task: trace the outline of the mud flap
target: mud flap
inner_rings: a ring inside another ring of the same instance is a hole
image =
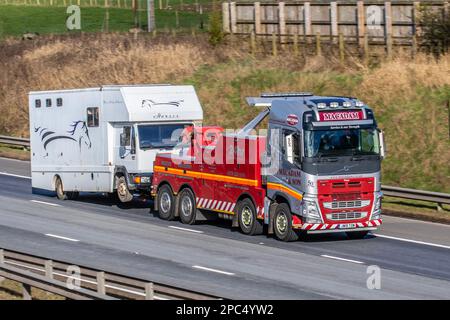
[[[268,230],[268,234],[273,234],[274,232],[273,223],[273,219],[275,212],[276,209],[278,204],[276,203],[274,203],[270,205],[269,210],[269,217]]]
[[[179,217],[179,206],[178,195],[175,195],[174,193],[173,197],[175,205],[174,211],[174,215],[175,217]]]
[[[156,213],[159,209],[158,206],[158,195],[156,194],[153,199],[153,209]]]

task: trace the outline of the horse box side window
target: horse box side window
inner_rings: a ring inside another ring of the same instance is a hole
[[[87,123],[88,127],[98,127],[99,125],[99,108],[97,107],[90,107],[92,108],[87,108]]]
[[[41,100],[40,99],[36,99],[35,102],[35,108],[40,108],[41,106]]]
[[[56,99],[57,105],[57,107],[62,107],[63,103],[63,99],[62,98],[58,98]]]

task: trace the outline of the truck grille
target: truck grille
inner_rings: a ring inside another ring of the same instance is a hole
[[[353,208],[361,208],[366,206],[370,204],[370,200],[355,200],[351,201],[340,201],[326,202],[324,203],[324,207],[328,209],[334,209]]]
[[[360,219],[366,216],[366,213],[358,212],[347,212],[343,213],[337,213],[327,214],[327,219],[332,220],[345,220]]]

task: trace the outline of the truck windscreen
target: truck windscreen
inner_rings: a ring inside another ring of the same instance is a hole
[[[334,156],[369,155],[379,155],[380,149],[379,137],[376,129],[372,128],[366,129],[355,129],[333,130],[305,130],[305,157],[311,157]]]
[[[191,125],[185,124],[167,124],[163,125],[157,124],[159,125],[139,125],[138,128],[140,149],[159,148],[171,148],[175,146],[179,141],[180,136],[184,128]]]

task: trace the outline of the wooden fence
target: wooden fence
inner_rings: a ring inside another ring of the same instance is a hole
[[[415,36],[418,28],[417,21],[418,9],[422,3],[429,5],[435,10],[449,6],[448,1],[424,1],[420,2],[406,1],[385,2],[379,1],[344,1],[319,2],[297,1],[293,2],[222,2],[223,22],[223,29],[225,33],[238,34],[254,34],[258,36],[271,36],[275,34],[283,40],[283,37],[290,38],[294,35],[298,35],[301,40],[313,39],[318,36],[324,41],[330,41],[337,44],[340,36],[344,37],[346,43],[355,43],[362,47],[368,43],[388,46],[397,45],[415,45]]]

